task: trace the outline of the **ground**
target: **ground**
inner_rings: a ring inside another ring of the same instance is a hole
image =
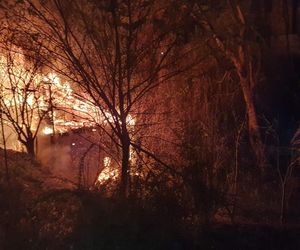
[[[9,151],[9,164],[11,176],[9,184],[4,178],[3,165],[1,165],[1,171],[0,196],[1,200],[0,211],[0,249],[106,249],[172,249],[176,250],[191,249],[239,249],[243,250],[250,249],[300,249],[300,228],[288,225],[283,228],[277,225],[249,224],[238,224],[234,225],[226,223],[213,224],[209,226],[193,226],[183,223],[179,218],[175,218],[141,205],[133,201],[122,202],[118,199],[102,197],[98,192],[86,191],[78,191],[75,185],[64,180],[59,179],[52,175],[50,170],[44,169],[39,163],[32,160],[25,154]]]

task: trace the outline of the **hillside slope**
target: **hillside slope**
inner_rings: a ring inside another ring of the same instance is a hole
[[[75,185],[66,180],[52,175],[51,171],[42,167],[39,163],[29,158],[26,154],[12,151],[8,151],[8,162],[10,179],[8,183],[5,177],[3,154],[2,149],[0,152],[0,200],[0,243],[1,249],[44,249],[41,244],[50,245],[62,244],[60,243],[71,234],[74,229],[78,216],[75,215],[80,212],[80,202],[74,192]]]

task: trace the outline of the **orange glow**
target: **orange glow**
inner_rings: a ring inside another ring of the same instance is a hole
[[[9,73],[7,59],[0,55],[0,67],[1,81],[0,86],[3,91],[2,94],[6,107],[12,110],[12,112],[16,109],[21,109],[22,105],[27,105],[27,109],[33,117],[33,121],[31,127],[32,131],[36,131],[41,112],[48,112],[48,119],[43,120],[41,126],[41,134],[46,135],[50,135],[54,134],[54,126],[57,133],[65,133],[71,130],[86,127],[90,127],[92,132],[96,132],[97,124],[115,123],[115,119],[111,113],[106,111],[102,115],[99,109],[92,101],[85,97],[77,96],[72,89],[72,84],[64,80],[57,74],[53,72],[45,74],[41,72],[37,72],[33,75],[28,74],[24,66],[24,60],[22,55],[18,53],[16,60],[11,69],[16,77],[12,83]],[[111,157],[106,156],[103,160],[103,169],[98,176],[96,183],[102,184],[109,180],[116,180],[120,176],[120,171],[117,166],[113,166]],[[136,120],[133,116],[129,114],[126,120],[127,125],[132,131],[136,124]],[[136,164],[136,153],[130,148],[130,155],[129,159],[132,166]],[[28,83],[30,86],[25,87]],[[74,142],[71,146],[75,146]]]
[[[131,126],[135,126],[136,121],[135,120],[131,115],[128,115],[127,118],[127,124]]]
[[[119,174],[119,173],[118,169],[112,169],[111,166],[111,158],[109,157],[104,157],[103,162],[104,167],[103,169],[98,176],[97,180],[95,184],[99,184],[101,185],[105,183],[106,181],[111,180],[115,180],[118,178]]]
[[[48,127],[45,127],[43,130],[43,134],[46,135],[50,135],[54,133],[52,132],[54,132],[52,128]]]

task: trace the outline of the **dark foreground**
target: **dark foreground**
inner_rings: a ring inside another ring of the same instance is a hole
[[[13,250],[14,249],[80,249],[84,250],[93,249],[100,249],[115,250],[127,249],[131,250],[138,249],[172,249],[176,250],[193,249],[232,249],[236,250],[259,249],[274,249],[278,250],[293,249],[300,249],[300,230],[293,228],[272,226],[246,225],[219,225],[201,226],[189,228],[168,216],[169,215],[155,212],[146,212],[142,209],[131,205],[125,206],[111,200],[103,199],[94,199],[93,195],[79,194],[82,204],[80,213],[73,209],[74,214],[70,214],[71,218],[74,216],[74,221],[71,222],[66,218],[60,222],[66,225],[59,225],[61,217],[57,214],[57,221],[46,222],[54,216],[43,214],[43,218],[30,225],[35,225],[37,228],[28,228],[27,231],[15,225],[5,225],[8,227],[1,227],[1,249]],[[68,230],[68,226],[73,227],[71,233],[63,234],[63,230]],[[70,194],[65,194],[65,198]],[[76,224],[72,224],[75,220]]]
[[[209,249],[222,250],[226,249],[235,250],[259,249],[266,250],[270,249],[279,250],[300,249],[300,231],[295,219],[290,218],[289,222],[286,226],[270,225],[266,226],[262,219],[267,216],[255,211],[255,217],[263,222],[259,223],[258,219],[255,224],[248,222],[241,222],[237,225],[213,222],[206,226],[194,219],[184,217],[187,213],[170,200],[165,197],[161,199],[148,199],[141,202],[136,199],[129,199],[125,202],[115,198],[107,198],[97,191],[79,191],[70,184],[56,178],[48,171],[38,166],[23,154],[11,152],[12,157],[10,157],[11,177],[10,182],[0,178],[0,250],[28,249],[41,250],[46,249],[119,250],[126,249],[133,250],[138,249],[145,250],[149,249],[184,250],[195,249],[204,250]],[[4,177],[3,168],[0,168],[0,175]],[[248,212],[244,214],[244,218],[250,217]]]

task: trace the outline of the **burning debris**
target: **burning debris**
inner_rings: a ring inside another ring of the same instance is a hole
[[[1,98],[1,104],[4,115],[5,130],[17,135],[8,138],[8,147],[17,150],[23,151],[24,149],[18,140],[14,139],[23,135],[23,129],[39,137],[45,137],[63,134],[83,128],[92,128],[90,132],[95,133],[98,131],[96,128],[98,124],[108,125],[108,123],[113,123],[115,118],[108,112],[99,112],[99,108],[91,101],[86,97],[80,96],[74,92],[72,84],[64,80],[55,73],[44,73],[40,70],[31,71],[26,68],[24,56],[20,53],[13,53],[10,62],[5,54],[0,57],[0,62],[1,82],[0,87],[2,91]],[[116,180],[119,176],[119,171],[117,167],[112,168],[112,161],[110,157],[104,156],[103,163],[103,169],[100,173],[97,179],[97,184],[102,184],[109,180]],[[134,128],[136,121],[129,113],[126,120],[129,127]],[[45,145],[37,152],[43,157],[43,151],[53,154],[53,150],[49,150],[49,146]],[[130,161],[133,162],[133,153],[131,149],[130,154]],[[76,142],[71,142],[72,147],[77,146]],[[19,130],[15,131],[16,126]],[[12,122],[15,124],[11,127]]]
[[[52,135],[54,132],[53,128],[48,127],[44,127],[43,131],[42,131],[44,135]]]

